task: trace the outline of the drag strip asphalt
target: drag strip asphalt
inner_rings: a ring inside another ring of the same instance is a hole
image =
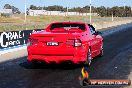
[[[56,65],[58,64],[52,64],[48,65],[42,64],[36,67],[34,67],[29,63],[25,60],[27,60],[27,57],[23,57],[21,58],[16,58],[18,59],[2,62],[0,64],[0,88],[81,88],[80,84],[79,83],[79,77],[81,74],[81,68],[84,66],[82,65],[72,65],[62,64]],[[90,78],[91,79],[128,79],[128,75],[129,75],[132,69],[132,23],[125,25],[114,28],[112,28],[108,31],[109,30],[102,30],[103,35],[104,39],[104,56],[102,57],[98,57],[94,59],[90,67],[86,67],[85,65],[85,69],[89,72]],[[87,87],[89,88],[106,88],[104,87],[99,87],[95,86],[96,87]],[[108,88],[118,88],[116,87],[105,87]]]

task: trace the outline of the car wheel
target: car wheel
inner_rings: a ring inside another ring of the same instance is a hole
[[[103,44],[102,44],[100,52],[100,55],[98,56],[102,57],[104,55]]]
[[[91,65],[92,59],[91,53],[91,49],[89,47],[87,55],[87,59],[86,63],[89,67]]]

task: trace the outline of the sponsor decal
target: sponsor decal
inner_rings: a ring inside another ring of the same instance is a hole
[[[5,32],[1,33],[0,37],[1,43],[1,47],[7,47],[11,45],[19,45],[20,43],[20,39],[21,39],[25,36],[23,35],[22,35],[21,31],[17,32]]]
[[[123,79],[90,79],[89,77],[88,70],[87,72],[84,68],[84,66],[81,71],[81,76],[79,76],[80,85],[83,86],[130,86],[131,84],[131,80]]]
[[[20,45],[26,44],[30,35],[35,32],[41,31],[43,29],[39,29],[35,30],[30,30],[16,31],[4,32],[0,32],[0,49],[11,47],[15,46]]]

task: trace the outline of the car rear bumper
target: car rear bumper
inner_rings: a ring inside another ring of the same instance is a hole
[[[53,63],[51,62],[59,63],[67,61],[70,61],[74,63],[78,63],[86,61],[87,51],[88,50],[82,47],[66,48],[57,48],[59,49],[51,48],[42,48],[28,47],[28,61],[30,62],[34,60],[43,61],[47,63]]]

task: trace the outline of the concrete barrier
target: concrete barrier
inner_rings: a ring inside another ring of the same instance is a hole
[[[29,36],[34,32],[40,31],[43,29],[38,29],[34,30],[30,30],[16,31],[4,32],[0,32],[0,51],[2,49],[14,47],[15,46],[27,44]]]

